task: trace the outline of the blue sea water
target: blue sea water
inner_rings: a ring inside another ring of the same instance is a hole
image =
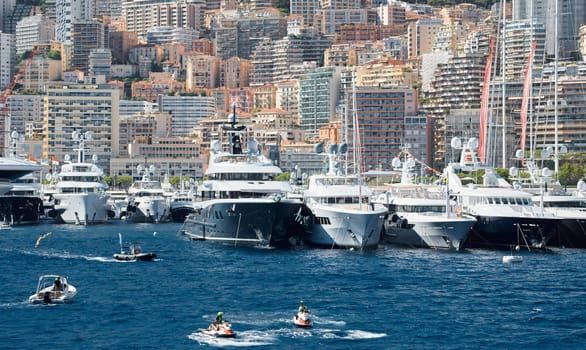
[[[551,254],[525,253],[522,264],[502,264],[502,252],[475,250],[460,252],[402,249],[386,246],[367,252],[303,248],[279,249],[233,247],[210,242],[190,241],[180,234],[181,224],[134,224],[119,222],[106,225],[85,227],[45,224],[0,231],[0,268],[4,286],[0,295],[0,349],[58,348],[63,349],[183,349],[206,348],[317,349],[581,349],[586,346],[586,250],[561,250]],[[33,292],[41,274],[63,274],[79,289],[76,301],[63,305],[30,305],[26,300]],[[143,250],[156,252],[161,258],[154,262],[116,262],[111,255],[119,250],[118,232],[123,233],[124,241],[143,241]],[[220,309],[238,334],[234,339],[211,339],[197,331],[209,325]],[[314,328],[296,329],[291,322],[299,301],[303,299],[314,315]],[[48,231],[53,232],[35,249],[36,238]]]

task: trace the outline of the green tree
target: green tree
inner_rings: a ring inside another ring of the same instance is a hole
[[[562,186],[571,186],[576,185],[578,181],[585,177],[585,170],[583,165],[575,164],[567,162],[560,166],[558,174],[558,180]]]
[[[283,172],[275,177],[275,180],[278,181],[288,181],[290,178],[290,173],[288,172]]]
[[[117,186],[120,188],[128,189],[133,182],[133,178],[132,177],[127,175],[122,175],[124,176],[119,176],[115,177],[116,186]]]

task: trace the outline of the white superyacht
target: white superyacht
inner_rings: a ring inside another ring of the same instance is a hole
[[[342,173],[340,166],[340,157],[346,153],[347,146],[343,143],[339,148],[335,145],[331,145],[328,154],[328,172],[324,174],[309,175],[307,188],[303,193],[304,203],[311,213],[306,223],[304,241],[312,245],[333,248],[349,248],[353,249],[376,248],[380,241],[384,218],[387,210],[383,205],[371,203],[370,199],[374,192],[363,181],[359,175],[351,175]],[[316,152],[321,153],[321,144],[316,147]]]
[[[412,180],[412,169],[414,165],[414,159],[407,159],[402,162],[399,158],[395,158],[392,165],[396,168],[401,168],[401,183],[395,184],[390,184],[389,189],[378,197],[377,202],[382,203],[388,208],[388,216],[385,220],[384,229],[385,227],[384,241],[393,244],[411,247],[416,247],[457,250],[462,249],[470,231],[476,222],[474,217],[459,212],[456,202],[449,198],[449,189],[446,183],[441,186],[437,185],[415,184]]]
[[[72,135],[74,141],[78,143],[78,154],[77,161],[70,161],[69,157],[65,156],[65,163],[61,165],[60,171],[53,178],[55,191],[52,195],[54,202],[54,209],[51,213],[57,223],[62,223],[82,225],[106,223],[112,213],[109,201],[110,196],[106,191],[108,187],[103,180],[103,171],[96,163],[97,157],[92,157],[92,163],[85,162],[85,141],[91,140],[91,132],[80,133],[75,131]]]
[[[129,195],[127,200],[128,204],[126,214],[126,220],[131,222],[140,223],[160,223],[170,221],[170,202],[167,197],[160,181],[153,178],[154,173],[156,169],[153,165],[148,166],[138,165],[137,170],[141,179],[133,183],[128,191]]]

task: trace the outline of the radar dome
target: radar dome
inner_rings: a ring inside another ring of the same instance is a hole
[[[400,168],[401,166],[401,160],[398,158],[393,158],[392,162],[392,166],[395,168]]]
[[[552,172],[549,168],[545,167],[541,170],[541,173],[544,178],[545,177],[550,177],[552,173]]]
[[[460,138],[456,137],[455,137],[451,139],[451,143],[450,143],[452,148],[456,149],[460,149],[462,146]]]
[[[346,153],[347,153],[348,149],[348,145],[347,143],[344,143],[340,144],[339,148],[339,152],[343,154]]]
[[[468,140],[468,144],[469,148],[473,149],[477,149],[479,145],[478,140],[477,138],[473,137],[472,137]]]
[[[517,177],[518,175],[518,168],[514,167],[511,167],[509,170],[509,175],[513,177]]]
[[[321,143],[317,143],[319,144],[314,145],[314,152],[318,154],[323,153],[324,149],[324,145]]]
[[[515,157],[518,158],[522,158],[524,157],[524,153],[523,150],[520,149],[515,152]]]

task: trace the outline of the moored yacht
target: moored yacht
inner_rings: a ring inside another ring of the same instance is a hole
[[[477,138],[472,138],[463,144],[459,139],[452,139],[452,148],[462,149],[460,163],[452,163],[445,168],[444,174],[448,179],[453,195],[456,199],[463,213],[474,216],[477,220],[466,241],[466,248],[479,248],[508,249],[517,245],[518,235],[522,236],[521,247],[528,249],[545,249],[558,232],[560,218],[541,210],[533,204],[531,194],[513,187],[496,173],[494,169],[481,163],[475,152],[478,146]],[[482,177],[482,184],[472,183],[466,185],[465,181],[471,181]],[[457,174],[462,174],[462,180]]]
[[[551,190],[541,194],[533,196],[533,202],[544,211],[561,218],[560,228],[558,232],[550,241],[549,245],[553,246],[569,248],[586,248],[586,197],[579,196],[577,193],[569,193],[565,191],[558,185]]]
[[[242,146],[247,135],[245,126],[236,124],[236,112],[230,115],[229,123],[222,126],[222,136],[227,138],[229,142],[224,143],[219,140],[212,141],[208,168],[205,173],[206,179],[197,189],[199,201],[194,203],[194,212],[186,216],[183,233],[192,239],[211,240],[238,245],[264,245],[275,246],[288,245],[291,236],[298,225],[295,221],[295,216],[302,208],[302,201],[288,198],[284,194],[292,191],[289,182],[276,180],[277,176],[282,173],[281,169],[277,166],[261,152],[256,141],[249,139],[245,150]]]
[[[72,135],[74,142],[78,142],[78,156],[76,162],[71,162],[69,156],[65,156],[65,163],[61,165],[60,171],[53,178],[55,191],[52,195],[54,202],[54,207],[52,214],[57,223],[62,223],[83,225],[105,223],[111,214],[111,207],[109,203],[109,196],[106,191],[108,186],[103,180],[103,171],[96,163],[97,157],[92,157],[92,163],[85,162],[85,141],[91,140],[91,133],[88,131],[82,134],[76,131]]]
[[[312,245],[333,248],[376,248],[380,241],[384,218],[387,210],[383,205],[372,203],[370,199],[373,193],[360,176],[343,174],[340,168],[340,160],[337,158],[346,152],[346,144],[341,144],[338,150],[337,145],[331,145],[328,154],[328,172],[324,174],[309,175],[307,188],[303,193],[304,203],[311,213],[306,223],[304,241]],[[321,144],[316,147],[316,152],[321,153]]]
[[[392,161],[395,168],[401,167],[401,183],[390,185],[387,191],[377,198],[377,202],[384,204],[388,209],[388,215],[385,219],[383,238],[385,242],[402,246],[458,250],[462,249],[470,231],[476,222],[474,217],[459,212],[455,201],[449,198],[447,182],[442,185],[415,184],[412,180],[412,169],[415,163],[411,158],[402,162],[397,158]]]
[[[153,165],[149,166],[138,165],[137,170],[141,179],[132,184],[128,191],[128,205],[126,213],[126,220],[138,223],[158,223],[170,221],[170,210],[169,201],[162,186],[160,181],[153,178],[154,173],[156,169]]]
[[[35,224],[39,222],[40,218],[43,214],[43,201],[41,188],[41,184],[37,177],[32,173],[21,177],[12,181],[12,188],[6,193],[0,196],[0,219],[4,222],[12,225],[27,224]]]

